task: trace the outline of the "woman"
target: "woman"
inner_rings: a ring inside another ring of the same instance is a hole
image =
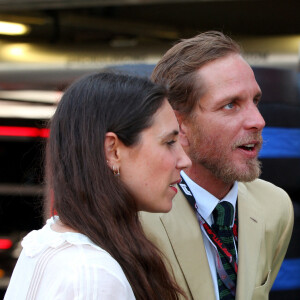
[[[158,251],[145,237],[138,219],[138,211],[167,212],[172,208],[172,199],[177,191],[175,186],[180,180],[180,170],[188,166],[190,162],[178,142],[178,123],[166,97],[165,89],[145,79],[106,73],[90,75],[81,79],[70,86],[64,94],[51,121],[50,134],[47,151],[47,174],[49,190],[54,194],[53,210],[57,216],[51,218],[41,230],[31,232],[22,242],[23,250],[13,274],[5,299],[110,299],[178,299],[181,290],[169,275]]]

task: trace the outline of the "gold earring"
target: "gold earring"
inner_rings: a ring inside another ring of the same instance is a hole
[[[120,175],[120,171],[118,167],[113,166],[112,169],[113,167],[113,172],[114,176],[119,176]]]

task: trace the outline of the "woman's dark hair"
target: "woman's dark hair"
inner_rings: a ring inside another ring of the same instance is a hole
[[[59,216],[63,223],[86,235],[95,243],[110,253],[120,264],[134,292],[136,299],[178,299],[178,294],[181,290],[168,273],[158,250],[144,235],[138,216],[137,207],[133,198],[128,193],[120,180],[114,176],[106,161],[104,146],[105,134],[113,131],[125,145],[130,147],[138,143],[140,133],[146,128],[151,126],[154,114],[162,105],[167,95],[164,87],[153,83],[147,79],[111,73],[98,73],[86,76],[71,85],[65,92],[50,123],[50,136],[47,147],[46,168],[48,192],[52,194],[54,199],[52,208]]]

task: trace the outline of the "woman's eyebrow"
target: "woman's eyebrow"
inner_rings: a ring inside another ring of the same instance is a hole
[[[173,131],[164,135],[163,133],[162,136],[164,139],[167,139],[178,135],[179,133],[179,131],[177,130],[173,130]]]

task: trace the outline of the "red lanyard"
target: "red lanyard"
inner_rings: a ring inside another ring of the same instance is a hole
[[[233,267],[236,273],[237,273],[238,269],[238,266],[236,261],[232,255],[228,250],[226,247],[210,226],[199,213],[197,209],[197,205],[195,203],[195,208],[197,215],[199,223],[201,224],[207,235],[207,236],[211,242],[213,244],[220,250],[227,259],[229,262]],[[238,230],[233,231],[235,241],[236,240],[237,241],[238,236],[234,233],[235,231],[237,235],[237,231]],[[233,225],[237,228],[236,224]],[[235,223],[236,221],[236,215],[235,217]]]
[[[237,275],[238,265],[236,260],[228,250],[227,248],[216,234],[209,224],[203,218],[198,211],[198,208],[194,197],[192,193],[183,178],[179,186],[189,203],[195,211],[197,215],[197,218],[201,226],[205,232],[208,239],[214,246],[216,250],[219,249],[233,267]],[[218,253],[218,251],[216,251],[215,259],[217,271],[221,279],[224,283],[231,291],[232,294],[235,295],[235,285],[233,281],[232,281],[227,273],[224,268],[222,262]],[[234,238],[237,244],[238,239],[237,220],[237,208],[236,210],[233,231]]]

